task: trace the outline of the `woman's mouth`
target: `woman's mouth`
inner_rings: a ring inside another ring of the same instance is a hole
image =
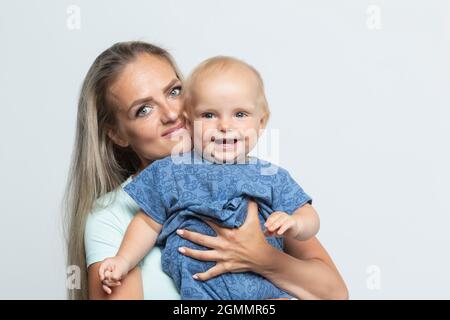
[[[182,122],[177,125],[163,132],[162,136],[166,138],[170,138],[179,134],[185,131],[186,130],[183,122]]]

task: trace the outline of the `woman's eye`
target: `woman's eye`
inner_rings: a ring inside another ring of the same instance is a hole
[[[202,114],[203,119],[204,118],[211,119],[215,116],[211,113],[206,113]]]
[[[176,97],[180,95],[182,90],[182,87],[181,86],[177,86],[175,87],[171,90],[170,95],[172,97]]]
[[[140,107],[136,114],[137,117],[142,117],[150,113],[153,109],[154,108],[148,105],[143,105],[145,106]]]
[[[241,118],[241,117],[245,117],[246,115],[246,113],[244,112],[237,112],[236,115],[236,117]]]

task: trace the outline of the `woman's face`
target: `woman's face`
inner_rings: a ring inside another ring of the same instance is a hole
[[[181,83],[170,63],[163,58],[143,53],[139,55],[135,60],[126,65],[118,77],[110,87],[108,97],[116,107],[117,126],[109,130],[108,134],[115,143],[123,147],[130,146],[140,158],[143,168],[153,161],[170,155],[175,147],[178,152],[187,151],[188,146],[180,143],[181,139],[187,139],[188,133],[185,128],[185,122],[181,112],[182,106]]]

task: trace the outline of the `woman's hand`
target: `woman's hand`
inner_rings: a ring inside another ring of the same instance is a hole
[[[216,262],[216,265],[205,272],[197,274],[194,278],[204,281],[227,272],[240,272],[251,271],[261,275],[277,286],[299,299],[348,299],[348,292],[345,284],[331,258],[315,236],[305,242],[289,238],[285,239],[285,252],[278,251],[267,242],[259,224],[258,209],[256,203],[249,201],[247,219],[241,227],[232,229],[223,228],[212,222],[204,220],[216,232],[217,236],[208,236],[203,234],[185,230],[178,230],[178,234],[187,240],[211,249],[212,250],[197,250],[184,247],[178,249],[181,253],[198,260]]]
[[[259,224],[258,209],[257,204],[253,201],[249,201],[247,217],[243,225],[238,228],[231,229],[220,226],[208,220],[203,220],[216,232],[217,237],[205,235],[196,232],[185,230],[178,230],[177,233],[185,239],[200,245],[210,248],[212,250],[197,250],[185,247],[178,248],[182,254],[198,260],[207,261],[213,261],[217,264],[205,272],[193,275],[195,279],[204,281],[224,273],[231,272],[238,272],[253,271],[257,268],[263,265],[265,260],[268,256],[269,250],[276,250],[267,242]]]

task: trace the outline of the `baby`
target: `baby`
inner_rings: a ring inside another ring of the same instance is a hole
[[[177,156],[173,155],[154,162],[146,168],[125,187],[125,191],[135,200],[141,209],[129,225],[120,248],[116,256],[103,261],[99,270],[101,280],[108,280],[103,288],[108,293],[133,269],[155,244],[162,248],[162,268],[174,281],[182,299],[246,299],[293,298],[290,294],[277,287],[262,276],[251,272],[225,273],[205,281],[195,280],[195,274],[205,272],[216,264],[197,260],[179,253],[178,248],[183,247],[204,250],[209,249],[184,239],[176,234],[177,229],[187,229],[216,237],[215,232],[201,219],[209,219],[223,227],[238,228],[246,220],[248,199],[253,199],[258,204],[260,224],[265,233],[267,241],[278,250],[283,250],[283,237],[290,237],[300,241],[309,239],[318,233],[319,219],[311,205],[312,200],[292,178],[287,171],[270,163],[247,155],[254,147],[268,120],[269,112],[260,75],[253,67],[239,60],[229,57],[214,57],[203,62],[195,69],[186,82],[185,112],[188,128],[191,132],[194,146],[193,150]]]

